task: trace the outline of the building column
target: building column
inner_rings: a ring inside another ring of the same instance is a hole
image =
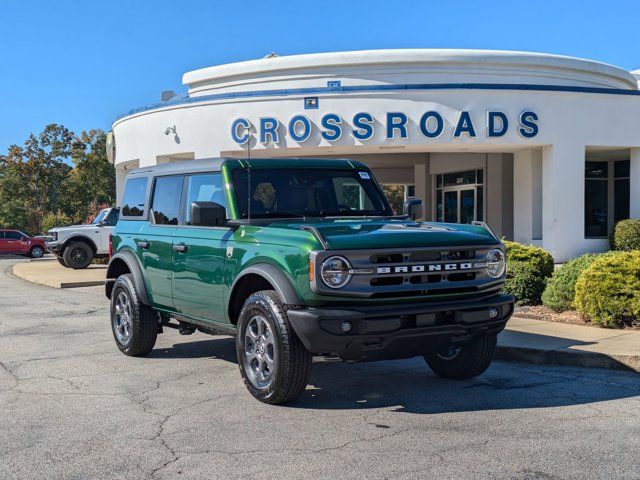
[[[630,149],[630,218],[640,219],[640,147]]]
[[[585,146],[568,143],[560,143],[542,148],[542,246],[551,252],[557,262],[565,262],[585,251],[584,234],[584,196]]]
[[[503,237],[502,213],[503,193],[502,187],[503,183],[502,175],[503,171],[502,164],[502,154],[498,153],[491,153],[487,155],[485,178],[486,198],[484,217],[486,222],[498,237]]]
[[[515,241],[526,244],[539,244],[542,239],[542,153],[541,149],[518,151],[514,154],[513,171],[513,237]]]
[[[426,221],[430,221],[434,218],[432,217],[433,205],[433,197],[432,178],[429,167],[429,161],[428,159],[423,163],[418,163],[414,165],[414,175],[415,197],[423,201],[423,213],[422,220]]]

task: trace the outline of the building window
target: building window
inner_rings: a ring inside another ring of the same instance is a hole
[[[617,161],[587,161],[585,165],[585,238],[606,238],[615,222],[629,217],[630,186],[629,179],[630,160],[621,160]]]
[[[475,220],[484,221],[484,173],[483,169],[441,174],[435,176],[436,193],[435,206],[435,216],[437,221],[452,223],[470,223]]]
[[[625,219],[628,219],[630,215],[630,160],[623,160],[621,161],[615,161],[614,168],[614,222]]]

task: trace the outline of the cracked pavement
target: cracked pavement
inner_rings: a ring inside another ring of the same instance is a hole
[[[640,374],[592,369],[550,367],[497,362],[481,378],[460,382],[442,380],[431,373],[421,359],[349,365],[333,359],[315,359],[308,388],[298,401],[287,406],[268,406],[255,401],[244,388],[236,365],[233,339],[196,334],[184,337],[171,330],[160,336],[154,352],[147,358],[130,358],[120,354],[113,341],[108,318],[108,303],[100,287],[60,290],[30,284],[6,274],[15,260],[1,259],[0,268],[0,478],[96,479],[111,478],[203,479],[208,478],[366,478],[370,479],[477,478],[549,479],[562,478],[640,478]]]

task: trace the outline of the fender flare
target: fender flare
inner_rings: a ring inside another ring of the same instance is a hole
[[[290,305],[304,305],[288,276],[279,268],[274,265],[266,263],[259,263],[245,269],[236,277],[230,289],[229,299],[231,299],[240,280],[247,275],[251,274],[255,274],[260,276],[270,283],[274,288],[284,303]]]
[[[109,299],[116,279],[114,276],[114,269],[115,261],[121,261],[126,264],[133,277],[134,284],[142,302],[144,305],[151,306],[141,264],[137,257],[132,251],[125,250],[116,254],[110,259],[106,276],[105,293]]]
[[[95,241],[88,237],[84,235],[75,235],[64,241],[61,251],[67,248],[69,244],[75,241],[81,241],[87,243],[93,250],[95,255],[97,253],[98,249]]]

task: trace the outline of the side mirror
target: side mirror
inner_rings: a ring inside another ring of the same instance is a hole
[[[410,216],[414,220],[418,218],[422,217],[422,207],[423,203],[421,199],[415,198],[409,198],[404,202],[403,207],[403,213]]]
[[[226,226],[226,211],[225,207],[215,202],[202,201],[191,202],[190,209],[190,225],[197,226],[208,226],[212,227],[217,226]]]

